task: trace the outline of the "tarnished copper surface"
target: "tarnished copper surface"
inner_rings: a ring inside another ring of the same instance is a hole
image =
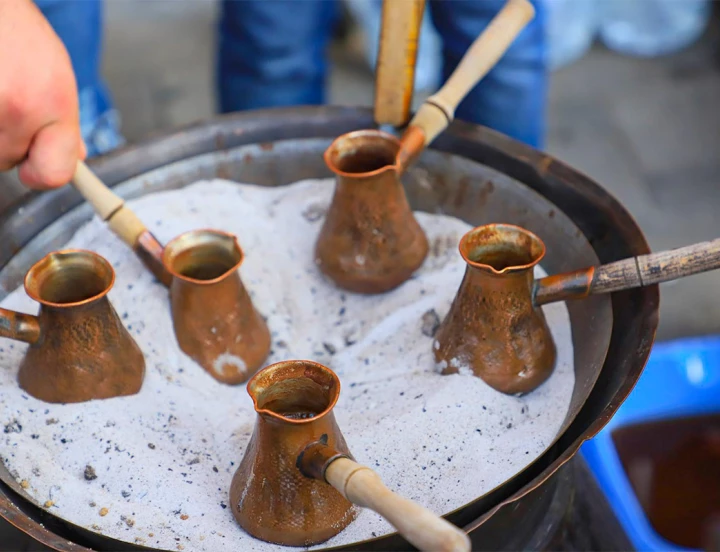
[[[434,349],[436,361],[443,365],[443,374],[457,373],[460,366],[470,366],[474,373],[495,389],[506,394],[526,393],[533,390],[546,380],[553,371],[556,358],[556,348],[543,313],[532,302],[533,268],[544,256],[546,246],[533,234],[516,226],[501,224],[492,224],[475,228],[464,235],[460,242],[460,252],[467,265],[464,277],[449,312],[438,329]]]
[[[163,264],[163,247],[154,235],[146,229],[138,238],[133,249],[136,254],[157,279],[167,287],[170,287],[172,280],[172,276],[165,268]]]
[[[249,295],[241,280],[238,270],[243,260],[243,253],[234,235],[214,230],[198,230],[185,233],[168,243],[164,250],[163,261],[166,271],[173,276],[170,287],[171,305],[174,329],[180,348],[217,380],[227,384],[242,384],[261,367],[270,350],[270,333],[264,320],[255,308]]]
[[[425,148],[425,133],[420,127],[412,125],[405,130],[400,142],[400,146],[396,155],[395,163],[398,167],[398,171],[401,173],[416,159]]]
[[[317,476],[323,473],[329,454],[313,454],[308,446],[318,443],[333,454],[352,458],[332,412],[340,391],[340,381],[330,369],[311,361],[293,360],[274,364],[257,373],[248,383],[247,387],[258,415],[253,435],[232,481],[230,492],[230,502],[234,516],[242,528],[256,538],[288,546],[308,546],[326,541],[341,531],[356,518],[356,509],[339,492],[323,480],[304,475],[298,465],[312,465],[304,470]]]
[[[533,295],[535,305],[538,306],[561,300],[582,298],[588,296],[591,290],[596,267],[589,267],[572,272],[548,276],[535,282],[534,286]]]
[[[597,266],[650,252],[647,241],[626,209],[597,183],[558,160],[484,127],[455,120],[422,157],[406,182],[409,202],[415,210],[448,213],[473,226],[507,220],[542,235],[549,248],[543,264],[554,274],[584,266]],[[524,544],[539,511],[548,506],[543,501],[583,442],[601,430],[634,387],[650,352],[658,322],[658,285],[607,295],[596,295],[566,304],[572,325],[576,382],[568,413],[555,442],[542,456],[508,481],[448,514],[448,519],[470,531],[476,550],[518,549],[508,539]],[[131,196],[188,186],[200,179],[224,178],[265,186],[276,186],[328,175],[322,156],[328,141],[349,131],[373,127],[372,108],[325,106],[281,108],[228,114],[173,131],[89,161],[101,180]],[[0,215],[0,295],[16,288],[38,254],[52,250],[45,235],[51,230],[58,244],[68,241],[88,216],[74,216],[83,199],[69,186],[40,194],[31,194]],[[31,509],[32,498],[20,493],[23,513],[35,522],[53,521],[52,532],[94,549],[146,550],[142,546],[101,536],[40,510]],[[396,533],[332,549],[389,551],[408,549],[408,543]],[[27,525],[22,529],[47,544],[38,526]],[[15,479],[0,464],[0,479],[12,485]],[[1,498],[8,493],[0,485],[0,516],[9,518]],[[273,152],[257,146],[274,140]]]
[[[360,293],[382,293],[395,288],[404,282],[421,266],[428,252],[428,243],[424,232],[417,222],[408,203],[405,192],[394,165],[399,143],[393,135],[373,130],[364,130],[349,133],[337,138],[324,153],[325,164],[337,175],[335,192],[317,241],[315,255],[320,270],[341,288]]]
[[[140,390],[144,378],[145,364],[143,354],[124,326],[106,295],[113,286],[115,276],[111,265],[103,258],[89,251],[66,250],[49,254],[34,265],[26,275],[25,290],[30,297],[41,304],[38,317],[8,312],[3,309],[0,313],[3,336],[21,340],[30,343],[19,369],[18,382],[23,389],[36,398],[50,403],[73,403],[133,394]]]

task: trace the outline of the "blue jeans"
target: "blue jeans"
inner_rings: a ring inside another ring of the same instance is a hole
[[[220,112],[227,112],[268,107],[300,105],[319,105],[324,103],[328,66],[326,52],[340,7],[337,0],[223,0],[218,37],[217,93]],[[466,98],[455,113],[458,118],[490,127],[536,147],[543,147],[547,79],[543,0],[534,0],[538,15],[521,34],[496,66]],[[35,0],[68,49],[77,77],[80,97],[81,127],[91,155],[104,152],[122,143],[117,114],[100,74],[102,18],[102,0]],[[505,0],[429,0],[433,23],[443,40],[443,76],[449,75],[471,43],[504,4]]]
[[[337,0],[223,0],[219,29],[217,84],[219,108],[223,112],[227,112],[277,106],[324,104],[328,68],[325,54],[339,7]],[[538,148],[543,147],[545,128],[545,109],[548,81],[547,71],[543,0],[533,0],[537,13],[536,18],[528,25],[499,62],[461,104],[456,113],[457,118],[487,126]],[[443,80],[450,74],[470,45],[504,4],[506,0],[429,0],[433,23],[443,41]]]
[[[89,157],[104,153],[122,145],[123,140],[119,131],[119,115],[113,107],[110,94],[100,75],[100,62],[102,38],[102,0],[35,0],[36,4],[63,42],[70,56],[77,81],[80,107],[80,123],[82,135],[87,147]]]

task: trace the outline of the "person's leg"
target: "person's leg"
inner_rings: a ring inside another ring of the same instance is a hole
[[[498,63],[464,100],[456,111],[457,118],[489,127],[538,148],[543,148],[546,122],[546,104],[548,81],[548,72],[546,59],[545,22],[543,0],[531,0],[537,11],[535,19],[528,24]],[[443,39],[444,79],[449,76],[476,37],[480,34],[505,3],[505,0],[431,0],[431,11],[434,23]]]
[[[119,117],[112,104],[111,96],[100,74],[100,68],[102,44],[102,0],[36,0],[36,3],[64,44],[70,56],[77,81],[80,104],[81,131],[88,150],[88,157],[104,153],[119,146],[124,142],[119,131]]]
[[[336,18],[338,6],[334,0],[223,0],[219,27],[217,79],[219,109],[222,113],[268,107],[300,105],[319,105],[324,103],[327,72],[326,52]]]

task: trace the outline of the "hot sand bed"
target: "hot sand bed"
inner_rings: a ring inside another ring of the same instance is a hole
[[[470,226],[453,217],[416,213],[431,243],[430,255],[415,276],[393,292],[369,297],[343,292],[322,277],[313,261],[314,243],[333,190],[332,180],[305,181],[273,189],[218,180],[146,196],[127,203],[163,243],[192,228],[215,228],[235,233],[247,256],[239,272],[259,311],[266,316],[274,341],[268,363],[295,358],[316,360],[335,370],[343,386],[334,414],[356,460],[375,469],[391,489],[441,514],[456,509],[506,481],[538,457],[555,438],[566,415],[574,385],[573,356],[569,316],[562,302],[543,307],[558,348],[558,363],[550,380],[523,398],[502,395],[468,373],[440,377],[432,356],[432,331],[448,310],[465,269],[456,244]],[[231,544],[243,550],[273,550],[282,548],[252,539],[235,522],[228,503],[229,484],[252,432],[256,415],[244,385],[232,387],[218,383],[180,351],[174,338],[167,289],[157,283],[126,246],[96,218],[78,231],[67,246],[94,250],[109,260],[118,274],[109,298],[146,356],[147,373],[139,395],[81,404],[51,405],[36,400],[19,390],[15,378],[25,345],[0,339],[0,421],[4,427],[0,450],[5,465],[35,501],[60,518],[116,539],[164,549],[218,550]],[[392,532],[393,528],[373,512],[364,510],[355,522],[323,546],[346,544]],[[35,313],[38,308],[20,288],[4,299],[2,306]]]

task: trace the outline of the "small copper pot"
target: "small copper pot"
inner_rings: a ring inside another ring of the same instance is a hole
[[[291,546],[307,546],[324,542],[341,531],[356,518],[356,512],[351,503],[320,477],[315,478],[304,476],[299,467],[299,458],[308,445],[322,441],[331,453],[327,457],[352,456],[338,427],[332,410],[339,397],[340,383],[336,375],[326,367],[309,361],[287,361],[271,365],[254,376],[246,386],[258,414],[254,431],[244,456],[233,478],[230,493],[230,502],[234,516],[242,528],[251,535],[265,541]]]
[[[507,394],[526,393],[541,385],[552,373],[556,359],[556,349],[543,312],[533,301],[533,269],[545,255],[545,246],[537,236],[519,227],[505,224],[493,224],[472,229],[461,238],[459,250],[467,265],[464,277],[448,313],[436,332],[434,347],[435,359],[442,367],[442,374],[457,373],[461,366],[469,366],[475,374],[496,390]]]
[[[556,358],[556,349],[540,306],[558,301],[581,299],[591,295],[604,294],[657,284],[720,268],[720,239],[695,244],[676,249],[623,259],[599,266],[591,266],[533,281],[533,269],[545,255],[545,245],[536,235],[522,228],[507,224],[491,224],[474,228],[461,238],[459,250],[467,265],[465,275],[448,314],[438,329],[434,346],[436,361],[441,364],[444,374],[455,373],[464,365],[498,391],[511,394],[530,392],[544,382],[552,373]]]
[[[408,203],[394,159],[400,146],[399,140],[390,134],[373,130],[361,130],[339,136],[324,153],[325,164],[337,175],[334,195],[316,244],[315,257],[320,270],[339,287],[358,293],[380,293],[392,290],[404,282],[421,266],[428,252],[428,242]]]
[[[51,253],[32,266],[24,280],[26,293],[41,305],[37,316],[0,309],[0,335],[30,344],[19,368],[18,379],[20,387],[36,398],[51,403],[73,403],[136,394],[141,388],[145,371],[144,355],[126,329],[106,296],[114,284],[115,273],[108,261],[93,252],[80,250],[66,250]]]
[[[174,329],[180,348],[218,381],[228,384],[242,384],[259,369],[267,357],[271,346],[270,332],[264,320],[257,311],[237,272],[245,256],[235,236],[215,230],[196,230],[180,235],[165,246],[162,257],[163,265],[172,278],[169,286]]]
[[[310,361],[294,360],[274,364],[257,373],[249,382],[247,388],[258,414],[254,431],[244,456],[233,478],[230,491],[230,502],[235,519],[250,535],[266,541],[289,546],[309,546],[323,542],[340,532],[355,519],[357,513],[352,504],[372,509],[384,517],[417,549],[435,552],[470,552],[470,540],[463,531],[421,506],[397,495],[388,489],[374,471],[355,462],[335,421],[333,409],[339,397],[340,383],[335,373],[327,367]]]

